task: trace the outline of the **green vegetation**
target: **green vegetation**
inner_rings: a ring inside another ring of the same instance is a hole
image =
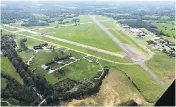
[[[107,28],[112,29],[116,29],[117,28],[116,23],[115,21],[107,21],[103,22],[100,22]]]
[[[1,71],[6,74],[17,80],[19,83],[23,84],[23,80],[22,79],[16,71],[14,67],[11,63],[7,57],[1,57]]]
[[[113,19],[105,16],[99,15],[95,15],[96,19],[100,21],[102,20],[102,21],[104,20],[108,20]]]
[[[18,28],[13,28],[6,26],[2,25],[1,27],[4,29],[12,31],[16,31],[17,29]]]
[[[72,49],[73,49],[83,52],[93,55],[98,57],[107,59],[118,62],[122,62],[127,63],[125,62],[130,62],[132,61],[123,58],[117,57],[102,53],[94,51],[84,48],[83,48],[76,46],[66,43],[62,42],[58,42],[57,40],[49,39],[50,38],[41,37],[40,39],[55,43],[63,46],[68,47]]]
[[[68,71],[65,76],[64,78],[68,77],[69,78],[74,80],[87,79],[89,80],[90,79],[94,76],[99,72],[101,72],[98,70],[101,70],[101,67],[95,62],[90,63],[84,59],[81,59],[81,60],[64,68],[63,69],[63,70]]]
[[[39,39],[54,43],[60,45],[73,49],[83,52],[93,55],[98,57],[107,59],[118,62],[127,63],[125,62],[130,62],[132,61],[123,58],[117,57],[102,53],[91,50],[77,46],[76,46],[66,43],[59,41],[59,42],[56,40],[40,36],[35,36],[37,35],[34,36],[34,34],[32,34],[27,32],[23,32],[21,33],[28,36],[33,36],[36,37],[34,38]],[[118,53],[123,55],[125,53],[123,52],[118,52]]]
[[[85,15],[81,15],[79,16],[80,18],[80,22],[83,23],[88,22],[92,22],[91,18],[89,16]]]
[[[102,49],[108,50],[114,52],[122,52],[122,50],[118,47],[115,44],[106,34],[104,34],[102,30],[95,24],[82,24],[84,25],[75,26],[71,26],[54,28],[50,28],[42,30],[40,32],[51,33],[50,35],[61,38],[76,42],[87,45],[95,47]]]
[[[18,46],[20,46],[20,41],[25,38],[28,40],[26,41],[25,44],[28,48],[34,46],[44,43],[44,42],[33,39],[26,37],[23,36],[18,39],[17,40]],[[30,34],[30,33],[29,32],[29,34]]]
[[[27,51],[18,52],[19,56],[23,59],[24,62],[26,62],[31,58],[34,53],[34,51],[32,50],[25,50]]]
[[[174,35],[175,37],[175,21],[168,21],[164,23],[160,23],[154,22],[152,23],[157,26],[157,30],[160,32],[162,32],[167,35],[162,37],[165,38],[173,42],[175,42]]]
[[[1,80],[1,89],[5,88],[6,86],[6,79],[4,78],[0,78]]]
[[[130,45],[134,47],[141,52],[144,52],[142,53],[147,54],[147,52],[135,42],[128,36],[124,33],[123,32],[116,29],[110,29],[109,31],[113,34],[123,43],[129,44]]]
[[[110,101],[114,102],[115,105],[119,105],[117,104],[122,103],[130,100],[133,99],[139,104],[142,106],[145,105],[154,105],[151,103],[152,104],[147,103],[147,102],[144,98],[139,92],[133,84],[131,80],[122,72],[114,68],[110,68],[109,74],[106,77],[103,81],[101,87],[99,91],[96,95],[89,98],[85,99],[85,103],[91,102],[92,99],[93,99],[94,103],[93,101],[92,103],[98,104],[103,106],[108,103],[108,104],[112,103],[108,101]]]
[[[34,60],[34,63],[32,65],[33,68],[37,67],[41,67],[41,65],[45,64],[52,60],[54,57],[58,55],[58,52],[52,51],[39,51],[35,56],[33,60]]]
[[[143,96],[151,103],[155,103],[157,101],[164,91],[164,89],[145,71],[138,65],[122,65],[109,63],[104,61],[100,61],[100,63],[104,66],[108,66],[114,68],[114,67],[123,72],[126,73],[127,76],[130,77],[131,81],[135,84],[140,91]]]
[[[150,60],[146,62],[146,65],[153,71],[154,71],[155,74],[161,79],[165,82],[166,82],[168,86],[173,82],[175,73],[175,58],[169,58],[169,57],[165,55],[160,53],[160,55],[157,55],[157,54],[152,57],[152,59],[150,59]]]

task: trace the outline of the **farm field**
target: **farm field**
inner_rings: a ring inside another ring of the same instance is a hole
[[[23,80],[22,79],[16,71],[12,64],[10,62],[8,58],[6,57],[1,57],[1,71],[5,74],[10,76],[16,80],[20,83],[23,84]]]

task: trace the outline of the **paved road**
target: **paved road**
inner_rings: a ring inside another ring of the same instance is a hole
[[[90,16],[91,19],[104,31],[105,34],[106,32],[107,36],[108,36],[113,40],[115,44],[119,47],[126,53],[128,58],[134,61],[140,61],[140,57],[139,57],[133,52],[124,46],[111,32],[107,29],[98,21],[96,19],[94,16]]]
[[[144,61],[140,61],[138,64],[146,71],[153,77],[151,78],[154,78],[164,89],[166,87],[163,81],[158,78],[154,73],[154,72],[149,69],[146,65]],[[129,32],[128,32],[118,24],[117,27],[121,29],[124,33],[130,37],[133,41],[137,43],[136,39],[135,41],[131,36],[128,35],[133,35]],[[150,57],[147,59],[145,60],[148,60],[153,57],[153,53],[154,54],[150,49],[142,47],[142,45],[141,45],[137,44],[144,49],[149,53]]]
[[[159,80],[161,79],[157,77],[153,72],[154,71],[152,71],[148,68],[144,62],[142,62],[138,64],[140,65],[140,66],[151,75],[151,77],[155,79],[165,90],[166,88],[166,87],[163,81],[161,80]]]
[[[138,42],[132,37],[129,35],[134,35],[132,34],[125,29],[121,26],[118,24],[115,25],[128,36],[136,43]],[[149,55],[150,55],[148,59],[152,58],[154,53],[149,49],[146,47],[140,44],[137,44],[146,51],[147,51]]]
[[[116,44],[118,46],[126,53],[128,58],[132,60],[133,62],[137,62],[146,72],[148,72],[151,77],[155,80],[164,88],[166,88],[163,81],[156,76],[149,68],[145,65],[144,60],[139,57],[138,54],[136,54],[129,49],[125,47],[121,43],[112,33],[107,30],[109,29],[106,29],[99,21],[98,22],[94,16],[90,16],[91,19],[105,32]]]

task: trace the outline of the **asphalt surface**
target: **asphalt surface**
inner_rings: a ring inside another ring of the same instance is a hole
[[[166,88],[166,87],[163,81],[156,76],[153,72],[153,71],[150,70],[145,64],[143,59],[140,58],[142,57],[137,56],[139,55],[135,53],[128,48],[123,45],[111,32],[107,29],[98,21],[96,19],[94,16],[90,16],[89,14],[89,16],[94,22],[95,23],[103,30],[106,35],[107,33],[107,37],[108,35],[116,44],[118,46],[128,55],[126,56],[129,60],[130,58],[133,62],[137,62],[150,76],[156,81],[164,88]]]
[[[140,61],[140,57],[136,56],[138,55],[136,54],[130,50],[125,47],[111,32],[107,29],[98,21],[96,19],[94,16],[90,16],[90,17],[94,22],[95,23],[103,30],[106,35],[107,33],[107,37],[108,36],[113,40],[115,44],[119,47],[126,53],[128,58],[134,61]]]

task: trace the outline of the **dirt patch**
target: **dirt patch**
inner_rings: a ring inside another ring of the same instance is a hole
[[[95,95],[84,99],[78,100],[75,99],[69,102],[65,102],[61,104],[64,106],[116,106],[124,102],[128,101],[132,99],[139,104],[143,104],[144,102],[144,100],[137,90],[132,84],[128,78],[125,75],[118,71],[111,71],[106,77],[103,81],[102,85],[99,92]]]
[[[168,80],[168,83],[172,83],[174,79],[175,76],[175,72],[171,72],[171,71],[164,72],[164,75],[166,77],[166,80]],[[170,85],[170,84],[169,85]]]

